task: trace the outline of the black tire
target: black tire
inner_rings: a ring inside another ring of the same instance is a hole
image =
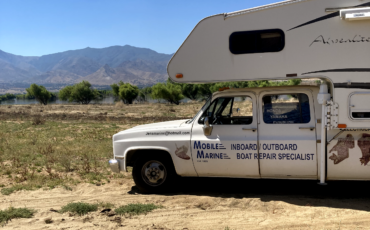
[[[132,173],[134,181],[139,190],[144,193],[161,193],[170,191],[170,188],[173,187],[173,183],[177,175],[176,173],[170,156],[166,156],[162,153],[153,152],[148,154],[143,154],[139,156],[134,165]]]

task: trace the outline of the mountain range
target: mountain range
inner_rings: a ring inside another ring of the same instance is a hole
[[[108,85],[122,81],[137,85],[148,85],[165,81],[168,76],[166,70],[166,66],[173,54],[162,54],[146,48],[139,48],[126,45],[124,46],[114,46],[100,49],[87,47],[83,49],[67,51],[58,53],[40,56],[23,56],[11,54],[0,50],[0,83],[11,83],[64,84],[71,84],[86,80],[95,85]]]

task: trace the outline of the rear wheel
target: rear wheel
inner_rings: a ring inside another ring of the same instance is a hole
[[[137,186],[142,192],[147,193],[158,193],[166,191],[170,189],[176,175],[172,161],[170,158],[162,155],[158,155],[154,153],[155,154],[146,154],[141,156],[137,159],[133,168],[133,178]]]

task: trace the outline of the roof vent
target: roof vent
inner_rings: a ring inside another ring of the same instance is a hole
[[[350,21],[359,20],[365,20],[370,19],[370,7],[365,7],[367,8],[360,8],[346,9],[340,10],[340,15],[341,19]]]

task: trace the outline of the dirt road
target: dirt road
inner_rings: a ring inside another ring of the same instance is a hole
[[[28,207],[38,210],[32,219],[19,219],[13,220],[6,225],[4,229],[149,229],[238,229],[370,229],[370,203],[368,186],[370,182],[332,182],[326,187],[317,186],[316,182],[302,181],[257,180],[235,179],[197,179],[181,179],[176,192],[170,194],[156,195],[139,194],[131,179],[121,179],[102,186],[98,186],[91,184],[81,184],[69,191],[62,188],[58,188],[51,190],[21,191],[7,196],[1,195],[0,209],[11,207]],[[117,206],[132,203],[151,203],[163,205],[164,209],[158,209],[146,215],[130,217],[107,216],[99,212],[95,212],[81,217],[53,212],[49,209],[58,209],[62,206],[74,201],[80,201],[92,203],[103,201],[113,203]],[[52,217],[53,223],[47,225],[44,221],[47,217]]]

